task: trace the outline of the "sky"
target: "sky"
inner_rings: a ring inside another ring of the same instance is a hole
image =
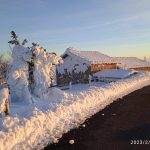
[[[13,29],[16,32],[21,42],[25,37],[29,42],[29,47],[32,42],[36,42],[48,50],[61,54],[65,51],[67,47],[72,47],[76,48],[80,50],[95,50],[107,54],[111,56],[133,56],[141,58],[148,57],[150,58],[150,0],[0,0],[0,52],[6,52],[10,50],[8,43],[10,39],[10,33]]]

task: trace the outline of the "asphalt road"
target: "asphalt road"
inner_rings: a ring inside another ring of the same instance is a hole
[[[148,86],[136,91],[126,96],[121,99],[119,99],[92,117],[77,129],[71,131],[66,134],[60,139],[58,144],[53,144],[46,147],[45,150],[131,150],[150,150],[150,86]],[[74,144],[69,144],[69,140],[74,139]]]

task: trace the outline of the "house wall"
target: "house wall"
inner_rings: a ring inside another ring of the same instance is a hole
[[[130,68],[135,70],[138,71],[150,71],[150,67],[141,67],[137,68]]]
[[[118,68],[116,63],[111,63],[113,64],[94,64],[90,66],[90,70],[92,74],[93,73],[103,70],[112,69],[117,69]]]

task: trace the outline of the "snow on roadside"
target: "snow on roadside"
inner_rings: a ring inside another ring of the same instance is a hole
[[[123,69],[117,69],[119,70],[115,69],[110,69],[112,70],[105,70],[94,73],[96,74],[93,75],[99,78],[103,77],[104,78],[120,78],[121,79],[126,78],[132,75],[137,72],[137,71],[130,69],[125,69],[127,70]]]
[[[28,119],[24,119],[21,124],[16,123],[14,128],[10,128],[5,132],[0,130],[0,149],[5,150],[16,150],[20,149],[24,150],[37,149],[43,149],[47,145],[54,142],[58,142],[58,139],[65,133],[72,129],[77,127],[87,119],[111,103],[115,100],[145,86],[150,85],[150,73],[145,74],[139,74],[135,76],[128,79],[121,80],[117,82],[108,84],[102,87],[92,87],[85,91],[75,94],[69,93],[65,93],[63,98],[54,111],[48,110],[45,113],[37,109],[37,113]],[[16,117],[15,120],[17,123],[19,118]],[[11,123],[11,117],[10,120]]]

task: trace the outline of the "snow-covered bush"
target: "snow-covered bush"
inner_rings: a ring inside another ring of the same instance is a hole
[[[33,43],[31,48],[30,48],[26,46],[27,40],[24,40],[21,45],[20,43],[17,36],[16,36],[13,31],[12,37],[12,41],[8,42],[11,44],[15,44],[15,45],[12,51],[12,64],[8,74],[7,83],[9,85],[11,97],[11,101],[14,102],[19,102],[28,103],[26,104],[32,103],[35,99],[39,98],[43,100],[45,95],[48,95],[49,87],[51,87],[52,83],[53,69],[52,70],[53,65],[59,64],[62,63],[62,58],[58,56],[54,53],[50,53],[48,52],[37,44]]]
[[[53,65],[56,65],[62,63],[62,58],[58,56],[54,53],[51,53],[47,52],[42,48],[35,46],[33,52],[34,56],[33,60],[34,64],[34,72],[33,70],[34,82],[33,80],[34,84],[33,89],[35,95],[41,98],[43,94],[48,93],[48,87],[49,89],[52,85],[53,75]]]
[[[28,88],[28,80],[29,76],[28,69],[28,62],[32,61],[31,60],[32,53],[30,49],[20,45],[17,45],[13,48],[12,53],[12,57],[13,59],[11,67],[9,71],[8,76],[7,82],[9,86],[10,90],[11,98],[12,102],[24,102],[28,103],[31,102],[31,95]]]

